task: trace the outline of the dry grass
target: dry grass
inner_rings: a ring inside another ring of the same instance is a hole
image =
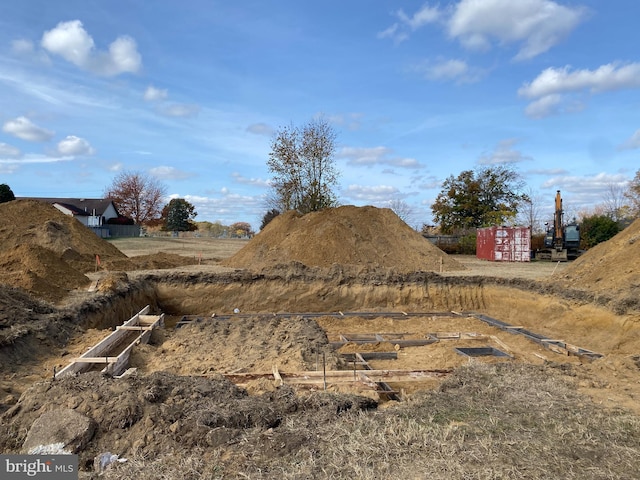
[[[320,478],[345,479],[414,478],[449,479],[544,479],[553,478],[576,479],[633,479],[640,470],[640,418],[623,411],[605,411],[574,392],[571,372],[564,367],[505,364],[490,365],[474,364],[459,370],[436,391],[422,393],[405,402],[374,411],[347,412],[328,422],[310,417],[286,416],[278,427],[261,433],[267,439],[279,438],[277,444],[265,442],[264,448],[251,441],[243,449],[243,438],[233,445],[150,459],[134,458],[106,473],[105,478],[169,479],[221,478],[284,479]],[[291,438],[301,440],[292,447]],[[291,448],[277,447],[289,443]]]

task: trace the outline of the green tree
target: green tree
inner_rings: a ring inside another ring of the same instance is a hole
[[[520,192],[524,185],[518,173],[510,167],[501,165],[486,167],[476,171],[470,170],[463,171],[456,178],[452,175],[445,180],[442,188],[431,208],[433,213],[435,222],[439,224],[442,232],[448,234],[456,231],[467,232],[476,228],[503,224],[515,218],[520,204],[527,199],[526,195]]]
[[[184,199],[177,198],[172,200],[163,208],[162,217],[164,220],[163,230],[168,231],[192,231],[197,230],[197,226],[192,220],[198,215],[193,205]]]
[[[15,200],[15,196],[13,192],[10,187],[6,184],[0,184],[0,203],[3,203]]]
[[[590,248],[600,243],[608,240],[614,236],[619,232],[620,228],[617,222],[609,216],[605,215],[592,215],[582,219],[580,226],[580,234],[582,246],[585,248]]]
[[[268,224],[276,217],[282,213],[277,209],[271,209],[267,212],[266,212],[262,219],[260,230],[263,230],[266,226]]]
[[[335,167],[336,133],[326,120],[319,118],[311,121],[302,127],[289,126],[280,129],[273,138],[269,155],[268,167],[273,176],[272,184],[274,203],[273,207],[281,211],[294,209],[302,213],[317,211],[337,205],[337,199],[333,189],[337,183],[338,172]]]
[[[161,217],[163,199],[166,193],[166,187],[152,176],[144,174],[140,172],[130,172],[126,171],[120,173],[114,180],[111,186],[106,189],[104,193],[105,197],[113,200],[120,214],[133,219],[135,224],[142,225],[156,224]]]

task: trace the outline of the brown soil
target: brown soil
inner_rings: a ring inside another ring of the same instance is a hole
[[[549,439],[566,435],[563,424],[554,425],[551,438],[539,430],[554,423],[547,414],[579,413],[574,428],[601,417],[614,418],[622,410],[638,416],[640,335],[638,221],[615,238],[591,250],[573,264],[499,264],[445,255],[385,209],[345,207],[301,217],[290,212],[275,219],[253,241],[231,245],[222,266],[212,255],[203,262],[198,241],[181,254],[159,252],[154,245],[147,256],[139,245],[155,239],[135,239],[136,255],[129,257],[53,207],[25,200],[0,204],[0,413],[0,450],[17,453],[32,422],[47,410],[67,407],[92,417],[100,428],[81,457],[81,468],[90,469],[93,457],[104,450],[149,459],[175,452],[185,459],[192,451],[208,465],[232,465],[250,473],[249,460],[266,465],[280,457],[289,465],[304,461],[296,455],[309,445],[311,458],[321,450],[317,427],[335,423],[352,437],[358,416],[340,424],[343,412],[370,410],[383,399],[359,386],[329,386],[329,392],[305,393],[262,378],[240,389],[218,374],[270,373],[275,365],[282,373],[322,369],[317,360],[323,355],[328,369],[349,369],[341,353],[396,352],[397,359],[369,361],[374,369],[457,369],[451,380],[399,383],[392,385],[410,405],[424,390],[459,391],[468,402],[487,394],[498,409],[514,389],[493,390],[506,374],[523,379],[513,404],[505,403],[505,418],[524,417],[544,403],[543,422],[532,421],[526,435]],[[53,382],[50,374],[102,338],[146,303],[173,315],[194,314],[200,319],[179,329],[155,331],[150,344],[136,347],[131,360],[138,373],[121,381],[90,374]],[[408,318],[393,318],[384,311],[445,312],[472,310],[606,355],[598,360],[559,355],[529,340],[468,317],[429,314]],[[497,424],[492,421],[460,437],[461,451],[441,450],[435,457],[460,457],[472,438],[484,438]],[[381,334],[384,340],[368,345],[349,343],[336,352],[328,345],[344,334]],[[456,352],[454,347],[489,346],[507,353],[509,357],[468,358]],[[379,312],[379,316],[275,316],[269,312],[347,312],[351,310]],[[475,406],[465,404],[445,417],[462,429]],[[640,452],[637,436],[616,435],[616,451]],[[440,338],[439,342],[423,347],[400,347],[393,339]],[[523,438],[489,447],[480,441],[478,452],[511,448]],[[569,437],[572,448],[569,469],[586,443]],[[418,423],[437,424],[438,403]],[[543,379],[561,378],[564,386],[551,388]],[[266,469],[253,478],[271,478],[278,473]],[[520,471],[508,470],[495,478],[517,477]],[[333,467],[323,464],[314,472],[321,477]],[[611,468],[598,474],[603,478],[616,478]],[[495,370],[465,370],[481,363]],[[201,467],[212,479],[226,476]],[[171,478],[171,474],[157,472],[149,478]],[[566,384],[584,396],[576,401]],[[448,441],[452,435],[449,425],[441,435]],[[481,416],[492,419],[493,405]],[[600,467],[575,467],[583,473]],[[436,478],[451,478],[443,469]],[[114,479],[137,476],[132,471]],[[97,273],[95,255],[102,259]],[[330,431],[328,439],[342,434]],[[243,313],[233,317],[234,307]]]
[[[33,200],[17,200],[0,204],[0,283],[21,288],[47,301],[58,302],[67,296],[72,290],[89,286],[90,280],[85,274],[97,271],[130,270],[166,268],[196,263],[195,259],[172,254],[159,253],[130,259],[110,243],[100,238],[76,220],[64,214],[49,204]]]
[[[613,238],[594,247],[580,257],[567,268],[564,273],[567,285],[586,289],[596,294],[616,298],[621,307],[640,309],[640,219],[637,219],[628,227]]]
[[[271,268],[284,263],[297,262],[310,267],[330,268],[334,265],[351,266],[361,271],[383,268],[400,272],[465,270],[462,265],[433,245],[412,229],[391,210],[368,207],[344,206],[303,215],[293,211],[280,215],[273,220],[240,251],[221,263],[226,266],[256,270]]]

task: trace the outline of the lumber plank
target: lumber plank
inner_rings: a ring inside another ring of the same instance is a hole
[[[80,357],[72,359],[72,363],[113,363],[117,361],[120,357],[111,357],[108,356],[104,357]]]

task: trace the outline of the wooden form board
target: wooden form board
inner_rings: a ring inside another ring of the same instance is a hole
[[[295,385],[323,385],[325,378],[327,383],[332,384],[349,383],[359,379],[359,374],[365,374],[372,382],[399,382],[422,381],[435,378],[443,378],[451,374],[453,370],[449,369],[442,370],[356,370],[355,373],[351,370],[337,370],[324,372],[320,371],[308,371],[284,373],[279,371],[279,376],[283,383]],[[264,378],[276,380],[273,373],[239,373],[237,374],[222,374],[229,380],[239,385],[245,385],[254,380]]]
[[[91,369],[94,365],[104,364],[103,373],[117,375],[123,372],[128,364],[131,352],[134,346],[141,343],[147,343],[153,329],[164,325],[164,314],[158,315],[149,315],[150,306],[148,305],[139,312],[126,321],[108,336],[92,347],[79,357],[72,360],[70,364],[55,374],[55,378],[84,372]],[[129,343],[122,348],[123,341]]]

